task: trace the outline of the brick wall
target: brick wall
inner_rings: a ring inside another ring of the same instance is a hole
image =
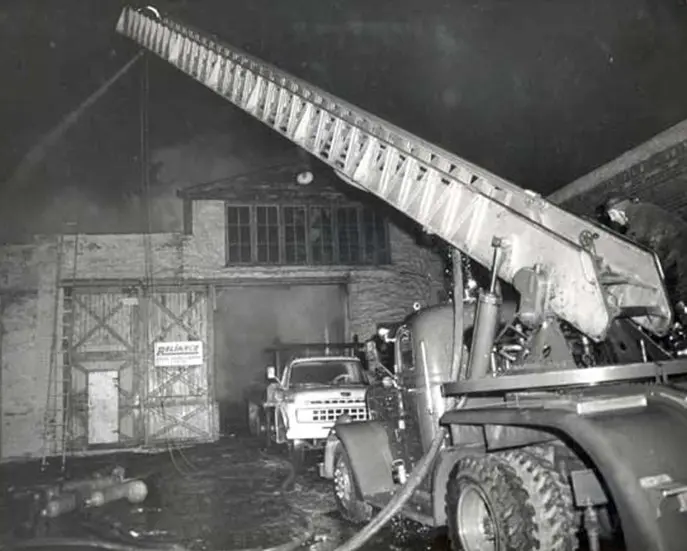
[[[398,319],[411,311],[414,301],[426,305],[434,303],[443,286],[441,261],[434,253],[416,244],[413,238],[394,225],[390,227],[392,265],[381,267],[225,267],[224,216],[223,201],[196,201],[194,205],[194,235],[158,234],[150,236],[150,264],[155,278],[166,281],[209,282],[234,281],[238,283],[245,279],[295,279],[305,284],[310,279],[346,279],[349,283],[349,335],[369,336],[378,322]],[[39,457],[42,453],[44,420],[53,331],[57,326],[56,342],[61,344],[61,324],[54,325],[55,292],[58,239],[38,238],[32,245],[0,247],[0,292],[2,308],[2,432],[1,458]],[[146,246],[142,235],[82,235],[77,238],[68,235],[64,239],[61,276],[63,280],[102,281],[142,279],[145,274]],[[61,354],[55,358],[58,375],[61,368]],[[76,270],[73,268],[76,244]],[[63,318],[58,310],[58,321]]]
[[[415,243],[413,238],[394,225],[390,225],[390,236],[392,265],[383,267],[286,267],[225,267],[225,230],[224,203],[220,201],[195,201],[193,205],[193,235],[183,237],[183,278],[187,280],[220,279],[226,280],[255,278],[264,279],[285,278],[347,278],[349,282],[349,308],[351,334],[369,335],[374,329],[377,322],[398,318],[411,311],[414,301],[426,305],[435,303],[438,292],[443,288],[443,265],[437,255]]]
[[[594,208],[615,193],[631,195],[660,206],[687,219],[687,121],[684,121],[612,161],[555,192],[548,199],[578,214],[593,214]]]
[[[585,193],[572,198],[561,204],[576,213],[585,214],[593,214],[595,208],[613,194],[626,194],[660,206],[683,217],[687,217],[687,139],[651,156],[647,159],[623,170],[599,183],[599,186]]]
[[[58,323],[56,334],[54,328],[56,265],[56,246],[48,240],[37,242],[30,246],[0,248],[0,298],[1,314],[0,321],[2,344],[0,348],[2,368],[1,386],[2,439],[0,450],[2,459],[10,459],[41,456],[43,448],[43,423],[47,401],[48,373],[53,335],[61,343],[61,328]],[[60,378],[61,357],[56,357],[56,376]],[[58,308],[57,316],[60,320],[61,312]]]
[[[593,216],[595,208],[614,195],[626,195],[654,204],[687,220],[687,120],[662,133],[611,162],[586,175],[551,195],[550,200],[577,214]],[[680,291],[683,296],[687,296],[687,271],[682,267]]]

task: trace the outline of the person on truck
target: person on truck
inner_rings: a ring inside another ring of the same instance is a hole
[[[687,222],[681,217],[651,203],[632,198],[613,196],[597,208],[597,218],[602,224],[655,251],[661,263],[669,298],[678,311],[684,310],[685,299],[680,292],[680,280],[687,275]]]

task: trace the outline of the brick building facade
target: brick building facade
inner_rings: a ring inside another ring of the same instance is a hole
[[[551,194],[548,199],[578,214],[593,214],[595,207],[614,194],[626,194],[653,203],[687,219],[687,121],[683,121],[619,157]]]
[[[328,172],[316,172],[314,182],[302,186],[294,180],[300,168],[288,166],[183,190],[179,195],[184,207],[184,231],[160,234],[75,235],[37,237],[32,244],[4,247],[0,252],[0,306],[2,310],[2,430],[2,458],[35,457],[43,454],[45,418],[53,415],[48,382],[70,378],[70,392],[57,397],[61,404],[68,393],[71,401],[68,435],[58,422],[48,447],[57,452],[63,445],[76,451],[104,447],[129,447],[155,443],[155,438],[210,440],[218,435],[217,401],[238,402],[241,388],[267,365],[263,349],[276,341],[335,341],[368,336],[379,322],[398,319],[412,310],[414,302],[426,305],[442,300],[443,264],[437,253],[418,243],[416,230],[381,205],[369,207]],[[154,371],[150,357],[154,340],[202,339],[208,357],[195,376]],[[119,411],[109,412],[110,421],[96,423],[90,392],[113,393]],[[93,384],[111,385],[97,374],[112,373],[112,388],[95,388]]]
[[[612,161],[555,192],[548,199],[577,214],[593,217],[595,208],[614,195],[624,195],[654,204],[687,220],[687,121],[683,121]],[[679,293],[683,296],[687,296],[687,274],[682,269],[680,275]]]

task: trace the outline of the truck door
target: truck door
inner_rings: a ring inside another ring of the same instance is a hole
[[[404,424],[404,449],[407,460],[407,467],[409,471],[423,456],[423,451],[420,431],[421,427],[416,406],[416,392],[424,390],[417,388],[416,367],[417,369],[416,354],[410,327],[406,327],[400,329],[396,336],[396,355],[397,377],[400,394],[400,408]]]
[[[400,329],[398,335],[404,334],[404,354],[400,353],[397,339],[394,349],[394,361],[391,374],[394,380],[393,384],[385,384],[383,380],[374,382],[368,390],[367,399],[371,419],[380,423],[384,426],[389,436],[393,454],[396,459],[403,459],[407,467],[413,463],[410,457],[419,456],[415,450],[418,440],[417,428],[412,419],[412,411],[409,407],[406,381],[412,381],[412,352],[407,350],[408,343],[412,346],[409,329],[403,333]],[[387,382],[391,381],[391,377],[384,377]]]

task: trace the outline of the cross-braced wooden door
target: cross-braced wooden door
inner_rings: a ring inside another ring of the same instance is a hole
[[[146,442],[150,444],[166,440],[183,441],[215,441],[218,435],[217,412],[212,385],[212,345],[211,312],[208,307],[208,293],[206,288],[191,288],[182,290],[178,288],[162,289],[157,288],[149,294],[147,303],[148,337],[146,359],[147,398],[144,402]],[[193,365],[156,365],[154,351],[156,343],[177,343],[200,342],[202,347],[202,361]]]
[[[64,380],[63,404],[67,411],[65,443],[70,451],[104,447],[139,446],[143,441],[143,426],[139,401],[145,388],[140,373],[140,349],[138,335],[138,300],[136,295],[121,289],[65,287],[63,324]]]

